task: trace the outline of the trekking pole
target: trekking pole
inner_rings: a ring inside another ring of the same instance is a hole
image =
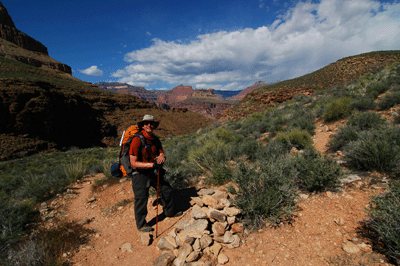
[[[156,239],[158,236],[158,213],[159,197],[159,185],[160,173],[160,169],[158,169],[157,178],[157,205],[156,210],[157,214],[156,219]]]

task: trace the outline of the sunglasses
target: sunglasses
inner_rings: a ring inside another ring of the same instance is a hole
[[[149,124],[153,126],[154,124],[155,126],[155,122],[149,121],[147,121],[142,124],[144,125],[148,125]]]

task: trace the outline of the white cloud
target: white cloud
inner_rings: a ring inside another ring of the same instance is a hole
[[[111,76],[114,77],[121,78],[127,75],[126,71],[122,70],[117,70],[114,74],[113,72]]]
[[[146,86],[159,82],[165,82],[191,85],[195,87],[222,89],[242,89],[259,80],[271,82],[293,78],[309,73],[341,58],[366,52],[380,50],[395,50],[400,49],[400,3],[383,4],[373,0],[322,0],[318,3],[308,2],[299,2],[271,24],[255,29],[247,28],[229,32],[225,31],[199,35],[187,44],[176,41],[165,41],[158,39],[153,39],[153,45],[143,49],[133,51],[125,55],[124,60],[132,64],[123,70],[119,70],[112,75],[116,77],[122,77],[120,81],[136,85]]]
[[[98,68],[98,67],[94,65],[95,66],[92,66],[88,68],[83,70],[79,70],[79,72],[80,72],[87,75],[98,76],[103,76],[103,71],[99,69]]]

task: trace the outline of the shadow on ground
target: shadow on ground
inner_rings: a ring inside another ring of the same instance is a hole
[[[184,189],[180,190],[176,190],[174,193],[174,202],[176,207],[176,211],[180,211],[185,212],[177,222],[186,216],[186,211],[188,211],[189,210],[191,206],[190,202],[192,197],[198,197],[198,193],[197,195],[198,190],[194,187]],[[158,215],[158,222],[160,222],[166,218],[164,212],[163,212]],[[155,225],[157,221],[157,217],[155,217],[147,223],[151,226]],[[157,202],[157,200],[153,201],[153,206],[156,206]]]

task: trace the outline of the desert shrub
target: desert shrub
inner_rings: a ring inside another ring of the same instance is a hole
[[[167,159],[164,165],[166,172],[165,176],[170,183],[172,187],[179,189],[186,188],[191,182],[193,177],[199,172],[199,168],[194,168],[188,161],[188,155],[190,150],[199,147],[200,144],[196,142],[198,135],[191,135],[191,138],[181,137],[176,137],[167,141],[164,147],[164,151],[167,157]]]
[[[303,109],[297,109],[293,117],[287,124],[288,129],[292,129],[297,128],[302,130],[306,130],[310,135],[314,135],[315,133],[315,128],[314,117],[311,112],[307,111]]]
[[[188,185],[192,185],[193,179],[199,171],[198,169],[194,169],[192,166],[185,162],[184,162],[177,164],[166,163],[164,166],[164,168],[166,172],[165,176],[171,185],[173,187],[177,189],[183,189],[187,187]]]
[[[325,106],[333,100],[334,98],[326,96],[327,95],[320,95],[320,93],[318,93],[318,98],[313,101],[309,107],[312,111],[315,116],[319,118],[322,118],[323,114],[325,111]],[[315,94],[317,98],[317,96],[315,93],[314,96]]]
[[[351,108],[356,110],[361,111],[374,110],[376,107],[376,105],[374,101],[374,98],[366,96],[360,96],[362,97],[357,97],[352,100],[351,104]]]
[[[374,83],[370,83],[367,87],[366,91],[366,95],[371,97],[375,99],[381,94],[389,90],[389,85],[383,82],[376,82]]]
[[[339,120],[339,119],[347,117],[351,112],[351,107],[350,102],[351,104],[351,98],[349,97],[343,97],[338,99],[334,99],[325,106],[325,110],[322,116],[325,121],[329,122]]]
[[[243,137],[254,136],[252,137],[256,138],[261,134],[265,132],[270,131],[270,125],[268,124],[268,120],[264,119],[258,120],[252,118],[250,119],[246,119],[240,131],[239,130],[239,134]]]
[[[375,170],[381,172],[389,172],[387,173],[395,172],[399,166],[400,154],[400,142],[399,137],[400,131],[397,127],[384,130],[373,130],[361,132],[357,141],[350,142],[349,144],[344,147],[343,151],[349,166],[355,169],[368,171],[371,170]]]
[[[312,97],[304,95],[298,95],[293,97],[293,101],[299,104],[303,105],[308,104],[312,102]]]
[[[377,129],[385,127],[387,124],[386,120],[381,117],[378,113],[368,112],[355,112],[348,120],[345,126],[356,127],[358,130],[363,131],[371,129]]]
[[[400,83],[393,85],[390,90],[392,92],[399,92],[400,90]]]
[[[389,185],[389,191],[380,196],[374,196],[367,211],[371,219],[370,219],[369,223],[373,229],[377,232],[379,239],[384,243],[387,256],[400,262],[400,226],[399,228],[400,220],[400,181],[392,181]]]
[[[258,150],[261,148],[258,142],[255,138],[247,137],[248,138],[243,138],[240,142],[233,145],[231,145],[231,154],[232,158],[237,158],[242,156],[246,156],[247,159],[251,160],[256,158]]]
[[[350,90],[346,89],[345,85],[344,84],[340,84],[333,87],[329,90],[329,95],[337,99],[342,98],[346,98],[351,97],[352,93]]]
[[[387,77],[385,81],[389,86],[398,85],[400,84],[400,76],[395,74],[393,75],[391,75]],[[391,90],[394,88],[389,89]]]
[[[88,170],[88,173],[93,174],[103,173],[104,174],[106,178],[111,178],[112,174],[111,173],[111,165],[114,163],[118,162],[118,158],[113,159],[115,160],[106,159],[92,165],[90,167]]]
[[[379,103],[378,104],[378,108],[381,110],[386,110],[398,104],[400,104],[400,92],[392,92],[394,93],[389,93],[382,97]]]
[[[49,194],[52,190],[54,186],[58,186],[55,181],[53,184],[54,178],[49,175],[45,174],[40,175],[36,174],[29,174],[21,177],[22,183],[18,190],[16,194],[17,197],[22,199],[27,198],[33,199],[34,201],[39,202],[44,200],[50,196]],[[63,184],[68,186],[69,182],[68,181]],[[59,193],[58,189],[55,190]]]
[[[332,152],[340,150],[351,141],[354,141],[358,139],[358,135],[359,131],[357,127],[344,126],[346,127],[340,127],[338,131],[334,134],[333,133],[333,138],[328,142],[329,150],[330,151]]]
[[[23,241],[23,243],[19,244],[18,249],[12,249],[8,252],[7,257],[7,263],[5,260],[2,265],[22,265],[39,266],[44,265],[45,255],[44,243],[38,241],[37,237],[35,235],[31,235],[27,240]]]
[[[89,229],[85,229],[84,226],[76,223],[62,223],[56,227],[48,229],[39,228],[37,232],[34,233],[25,241],[20,242],[15,249],[10,250],[6,262],[10,265],[68,265],[68,263],[62,259],[62,254],[65,253],[74,251],[82,245],[88,243],[90,236],[94,231]]]
[[[286,146],[279,141],[275,139],[269,142],[265,147],[261,147],[259,150],[257,158],[262,161],[263,160],[267,160],[274,161],[279,159],[279,158],[288,154],[291,148]]]
[[[69,163],[64,166],[64,170],[65,174],[70,181],[70,182],[74,182],[82,178],[87,172],[87,168],[83,163],[83,161],[78,159],[76,162],[74,162],[70,161]]]
[[[213,139],[206,139],[202,141],[202,145],[190,150],[188,154],[188,158],[187,159],[190,164],[196,169],[202,172],[209,177],[212,177],[212,170],[220,164],[230,160],[232,158],[231,149],[230,145],[219,140]]]
[[[256,227],[263,226],[266,220],[275,223],[279,223],[285,219],[289,219],[292,213],[295,209],[295,204],[294,200],[296,196],[294,180],[296,173],[289,156],[281,157],[276,160],[260,160],[257,164],[253,166],[243,163],[239,164],[234,173],[234,180],[237,184],[238,188],[234,202],[240,209],[244,211],[244,222],[246,226],[252,226]]]
[[[12,246],[20,240],[22,235],[26,233],[28,229],[27,224],[34,221],[37,213],[33,208],[32,203],[27,201],[22,203],[7,200],[3,194],[0,199],[0,255],[5,255],[3,254],[8,246]]]
[[[212,136],[219,140],[224,142],[225,143],[238,142],[241,138],[236,132],[223,127],[221,127],[216,129],[212,132]]]
[[[211,170],[211,176],[209,180],[208,180],[211,184],[219,186],[224,184],[232,180],[233,172],[232,168],[226,163],[219,163],[214,165],[214,166]]]
[[[400,124],[400,113],[399,110],[396,114],[395,112],[396,115],[394,119],[394,121],[396,124]]]
[[[347,122],[345,127],[342,127],[334,134],[332,139],[328,143],[330,151],[336,151],[341,149],[347,144],[352,141],[358,140],[360,132],[367,131],[373,129],[377,129],[384,128],[388,125],[385,119],[382,118],[379,114],[370,112],[356,112],[350,117]]]
[[[295,128],[288,133],[278,132],[276,138],[286,146],[289,147],[293,146],[299,149],[303,149],[307,147],[311,147],[313,143],[312,139],[310,135],[306,130],[302,130]]]
[[[227,127],[228,129],[235,130],[239,130],[242,126],[240,121],[238,120],[239,121],[234,121],[230,120],[229,122],[228,120]]]
[[[295,162],[296,168],[298,172],[298,178],[300,181],[300,187],[305,189],[311,192],[315,191],[319,192],[338,187],[340,184],[340,178],[344,175],[340,167],[334,160],[329,157],[325,155],[323,156],[318,152],[312,148],[307,148],[303,153],[296,156]]]

